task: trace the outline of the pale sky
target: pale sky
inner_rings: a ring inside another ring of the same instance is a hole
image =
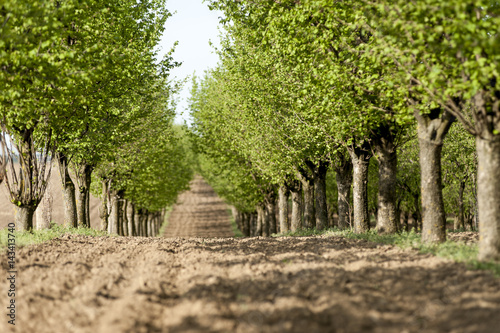
[[[166,22],[164,35],[161,42],[161,54],[167,53],[171,48],[176,40],[179,42],[173,55],[175,61],[182,62],[181,67],[175,68],[172,72],[172,76],[181,79],[191,75],[196,71],[196,76],[202,76],[206,69],[215,67],[219,58],[215,53],[213,47],[209,45],[209,40],[213,43],[215,47],[219,47],[219,18],[223,13],[210,11],[206,3],[201,0],[167,0],[167,8],[173,15]],[[190,79],[180,94],[177,109],[176,123],[182,124],[185,120],[189,122],[189,112],[187,109],[187,99],[189,95],[191,84]]]

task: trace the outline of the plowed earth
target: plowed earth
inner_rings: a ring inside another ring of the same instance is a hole
[[[463,265],[408,250],[361,241],[333,237],[261,238],[234,239],[229,237],[208,238],[165,238],[65,236],[43,244],[17,249],[17,316],[15,328],[7,324],[7,259],[5,253],[1,253],[2,279],[0,283],[2,316],[0,322],[0,332],[141,332],[437,332],[500,332],[500,281],[488,272],[467,270]],[[181,197],[179,205],[172,212],[166,236],[202,236],[205,229],[210,236],[227,236],[230,230],[226,208],[201,179],[193,181],[192,190]]]

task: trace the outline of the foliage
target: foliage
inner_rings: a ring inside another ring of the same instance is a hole
[[[470,0],[455,0],[443,2],[438,0],[419,1],[381,0],[365,4],[377,45],[371,56],[376,57],[383,55],[397,65],[399,76],[395,76],[395,80],[400,80],[423,105],[440,106],[458,118],[467,130],[476,135],[485,138],[490,138],[500,134],[499,110],[495,104],[498,100],[500,55],[498,51],[499,42],[497,28],[500,22],[500,7],[496,1]]]
[[[475,149],[475,140],[460,126],[453,126],[448,135],[448,139],[445,143],[443,149],[443,182],[445,186],[443,190],[443,194],[447,211],[458,216],[460,213],[460,208],[463,204],[464,215],[475,215],[477,207],[476,179],[477,169],[477,155]]]

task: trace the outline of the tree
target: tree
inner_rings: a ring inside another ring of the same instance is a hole
[[[162,91],[169,69],[175,64],[170,56],[157,63],[157,45],[163,31],[164,22],[170,15],[164,7],[164,0],[139,2],[127,1],[117,4],[113,2],[91,2],[86,9],[94,13],[74,23],[74,29],[70,32],[71,47],[76,53],[73,61],[78,64],[81,70],[89,74],[87,80],[78,82],[75,89],[77,93],[70,97],[70,102],[60,117],[65,122],[54,129],[60,164],[62,180],[65,188],[67,207],[77,207],[78,225],[89,225],[88,209],[89,189],[92,172],[99,162],[113,153],[113,148],[121,145],[130,138],[124,134],[137,119],[145,116],[143,108],[146,101]],[[77,205],[73,204],[72,185],[67,169],[71,164],[77,180]],[[76,225],[75,212],[68,210],[67,223]]]
[[[484,260],[500,260],[500,167],[500,112],[499,108],[500,90],[498,79],[499,60],[498,45],[499,6],[496,1],[474,1],[456,0],[444,2],[438,1],[412,2],[383,0],[376,2],[369,6],[375,13],[372,18],[373,24],[377,28],[381,49],[397,64],[414,100],[420,105],[424,105],[430,112],[415,109],[417,119],[423,112],[428,126],[420,128],[439,141],[429,141],[425,133],[419,134],[429,148],[434,147],[434,153],[426,155],[425,150],[421,158],[429,158],[437,164],[442,138],[447,131],[447,123],[456,118],[476,139],[476,148],[478,156],[478,204],[480,231],[479,259]],[[425,202],[430,197],[423,192],[425,214],[429,211],[434,211]],[[424,237],[426,237],[426,219],[424,215]],[[438,180],[438,175],[435,171],[434,179]],[[384,16],[384,20],[377,19]]]
[[[85,78],[68,59],[74,55],[73,51],[66,48],[62,41],[66,40],[67,29],[75,18],[80,8],[78,2],[69,0],[64,2],[56,1],[5,1],[0,10],[2,24],[0,28],[0,79],[3,88],[0,92],[0,113],[3,140],[1,141],[5,155],[10,162],[15,158],[19,160],[19,164],[8,163],[9,170],[4,177],[10,193],[11,201],[17,206],[16,227],[19,230],[31,229],[33,214],[44,193],[47,179],[51,170],[49,157],[53,149],[51,137],[53,120],[57,110],[64,102],[64,95],[76,81]],[[13,147],[7,146],[6,136],[10,137]]]
[[[387,78],[391,76],[395,66],[388,66],[368,56],[366,51],[372,43],[372,34],[361,25],[357,25],[359,18],[358,7],[350,2],[319,1],[299,3],[294,1],[264,2],[243,1],[236,3],[229,1],[216,1],[212,5],[225,11],[228,20],[233,23],[229,29],[234,40],[239,42],[244,34],[250,40],[243,52],[256,54],[244,60],[258,59],[259,63],[268,60],[271,68],[275,68],[283,82],[292,81],[290,91],[277,84],[277,91],[285,90],[280,100],[292,99],[292,104],[303,106],[295,112],[291,112],[292,118],[297,117],[303,126],[301,140],[320,137],[322,144],[331,146],[328,153],[333,155],[332,148],[342,145],[348,148],[354,167],[354,224],[357,232],[366,231],[369,227],[366,192],[367,168],[374,147],[379,157],[381,180],[379,199],[383,220],[379,227],[381,232],[395,232],[395,203],[394,186],[396,171],[396,146],[405,126],[412,120],[400,91],[395,91]],[[308,156],[321,157],[316,150]],[[236,41],[230,51],[239,47]],[[329,139],[321,140],[322,136]]]

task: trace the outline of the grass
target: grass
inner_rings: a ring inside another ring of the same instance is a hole
[[[49,229],[26,231],[14,231],[15,239],[15,246],[18,248],[34,244],[38,244],[68,234],[74,235],[97,236],[110,236],[104,231],[99,231],[94,229],[81,227],[79,228],[67,227],[52,223]],[[9,231],[8,228],[0,229],[0,250],[7,248]]]
[[[462,242],[456,242],[449,240],[440,244],[426,244],[422,242],[421,235],[413,230],[409,232],[402,232],[398,234],[386,235],[380,235],[374,230],[359,234],[357,234],[350,230],[329,229],[320,231],[313,229],[307,229],[295,232],[289,232],[281,234],[274,234],[273,237],[290,236],[313,236],[317,235],[338,236],[353,239],[359,239],[377,243],[394,245],[404,249],[409,248],[417,250],[422,253],[429,253],[439,257],[449,259],[466,264],[468,268],[473,269],[490,270],[498,277],[500,277],[500,263],[492,262],[482,262],[477,260],[478,250],[477,244],[469,245]]]
[[[239,238],[244,237],[243,233],[240,231],[237,225],[234,217],[232,213],[232,210],[228,208],[227,210],[228,214],[230,217],[230,222],[233,230],[234,236],[235,238]]]

